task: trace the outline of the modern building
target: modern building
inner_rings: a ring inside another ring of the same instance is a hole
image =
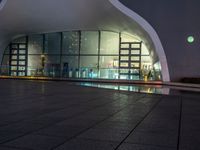
[[[162,2],[158,0],[148,1],[135,0],[131,1],[127,0],[49,0],[42,0],[38,2],[31,0],[19,0],[15,1],[9,0],[0,0],[0,45],[1,75],[12,76],[37,76],[71,78],[114,79],[147,80],[177,81],[185,77],[200,77],[200,65],[199,60],[200,56],[199,45],[199,31],[200,19],[196,15],[199,11],[199,2],[195,0],[178,0]]]

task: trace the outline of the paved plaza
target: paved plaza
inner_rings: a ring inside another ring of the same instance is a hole
[[[177,95],[162,95],[138,93],[131,92],[79,86],[67,82],[63,82],[12,80],[0,80],[0,150],[196,150],[200,149],[200,94],[197,93],[187,94],[182,93]]]

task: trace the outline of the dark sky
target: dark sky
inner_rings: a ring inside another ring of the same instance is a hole
[[[161,25],[165,24],[171,26],[175,29],[174,27],[181,27],[187,30],[191,30],[195,31],[198,27],[198,31],[200,27],[200,0],[120,0],[121,2],[125,4],[130,8],[134,10],[134,11],[142,16],[155,26],[159,27],[159,25]]]

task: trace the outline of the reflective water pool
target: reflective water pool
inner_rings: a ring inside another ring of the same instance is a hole
[[[170,89],[168,87],[164,87],[160,85],[135,85],[137,84],[131,85],[114,84],[107,84],[91,83],[87,82],[83,83],[84,82],[80,83],[77,83],[78,85],[92,87],[102,88],[118,90],[125,91],[130,91],[144,93],[149,93],[160,94],[164,94],[168,95],[170,93]]]

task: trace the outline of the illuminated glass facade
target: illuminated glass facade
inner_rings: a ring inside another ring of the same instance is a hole
[[[68,31],[70,32],[65,32],[41,34],[35,34],[19,38],[11,42],[5,51],[4,54],[1,65],[1,75],[18,76],[37,76],[71,78],[88,78],[111,79],[120,79],[143,80],[147,79],[150,80],[161,80],[161,71],[160,64],[153,61],[148,49],[140,39],[131,35],[107,31]]]

